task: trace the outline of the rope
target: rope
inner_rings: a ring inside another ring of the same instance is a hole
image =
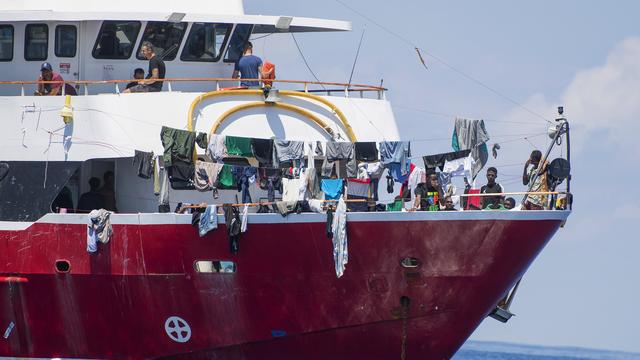
[[[292,37],[300,55],[305,65],[311,74],[316,80],[317,82],[321,82],[320,81],[310,67],[293,33],[290,33]],[[322,84],[320,84],[323,89],[326,90],[326,87]]]

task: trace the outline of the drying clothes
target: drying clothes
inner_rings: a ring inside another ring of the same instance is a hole
[[[385,166],[392,163],[397,163],[402,165],[401,170],[401,175],[408,174],[410,171],[409,167],[411,154],[410,149],[410,142],[392,141],[388,141],[386,142],[382,142],[379,144],[380,148],[380,159]]]
[[[160,172],[162,171],[160,165],[160,161],[161,157],[156,157],[154,158],[153,171],[153,181],[154,195],[157,195],[156,196],[160,194],[161,185],[160,178]]]
[[[323,201],[318,199],[310,199],[312,200],[308,200],[309,208],[312,212],[317,213],[325,213],[325,211],[323,208]]]
[[[321,188],[325,195],[325,200],[336,200],[340,198],[343,192],[344,183],[342,179],[321,179]]]
[[[331,207],[329,207],[326,213],[327,215],[325,228],[325,232],[327,236],[327,238],[331,238],[333,237],[333,233],[332,226],[333,225],[334,209]]]
[[[280,163],[288,161],[297,160],[304,158],[304,142],[300,141],[274,140],[274,144],[277,158]]]
[[[224,204],[223,207],[226,227],[227,231],[231,254],[237,254],[239,250],[239,243],[241,231],[241,221],[238,208],[229,204]]]
[[[169,182],[168,173],[166,169],[162,169],[159,174],[160,180],[160,187],[158,200],[159,208],[166,206],[168,207],[169,203]]]
[[[264,190],[267,190],[267,197],[269,202],[275,201],[275,190],[277,190],[282,194],[283,192],[281,171],[278,169],[258,168],[259,178],[259,187]]]
[[[89,221],[87,229],[87,252],[92,253],[97,252],[97,243],[100,242],[104,244],[109,242],[113,232],[110,219],[110,212],[104,209],[100,209],[91,211],[88,216]]]
[[[248,212],[249,206],[244,204],[242,212],[241,225],[241,231],[242,233],[246,232],[247,228],[248,220]]]
[[[300,189],[303,183],[300,179],[294,179],[282,178],[282,190],[283,188],[282,197],[282,201],[298,201],[299,199]]]
[[[161,138],[164,149],[164,166],[169,167],[173,165],[173,161],[177,159],[190,164],[193,160],[193,155],[195,148],[195,140],[196,134],[193,132],[163,126],[161,130]]]
[[[472,171],[475,161],[470,154],[467,157],[450,160],[445,161],[442,172],[450,174],[453,177],[467,177],[468,180],[472,179]]]
[[[312,199],[323,199],[324,195],[320,187],[321,180],[315,168],[311,168],[306,170],[305,174],[306,176],[306,187],[307,195]]]
[[[347,195],[359,198],[368,198],[369,192],[370,180],[349,179],[347,185]]]
[[[250,203],[252,202],[249,190],[250,188],[250,184],[255,182],[256,178],[257,170],[255,167],[247,166],[233,166],[232,171],[233,177],[235,182],[237,186],[238,191],[242,191],[242,203]]]
[[[215,161],[220,160],[227,156],[226,141],[226,136],[222,135],[211,135],[207,149],[207,153],[211,159]]]
[[[413,207],[415,200],[416,195],[415,192],[417,186],[421,183],[426,183],[426,172],[423,168],[416,166],[412,171],[408,179],[407,186],[410,192],[410,206]]]
[[[251,145],[251,138],[232,136],[226,136],[225,143],[227,154],[231,155],[235,155],[245,157],[253,157],[253,153]]]
[[[195,167],[192,161],[188,162],[180,159],[174,159],[172,166],[168,168],[169,178],[172,184],[178,182],[183,182],[187,186],[193,182],[195,171]]]
[[[481,208],[481,198],[478,196],[468,196],[470,197],[466,197],[466,201],[465,210],[480,210]],[[469,190],[465,190],[465,194],[478,194],[480,193],[480,189],[467,189]]]
[[[223,164],[219,163],[206,162],[202,161],[196,161],[195,170],[195,188],[200,191],[208,191],[216,188],[218,176],[221,170],[222,170]]]
[[[253,151],[253,155],[258,161],[262,166],[268,167],[272,167],[276,165],[275,155],[274,148],[274,139],[251,139],[251,146]]]
[[[200,219],[198,227],[199,227],[199,236],[203,237],[210,231],[217,228],[218,224],[217,213],[217,207],[214,203],[214,205],[208,205],[205,210],[204,213],[200,214],[199,219]]]
[[[297,200],[294,200],[290,201],[280,201],[276,202],[276,206],[278,213],[279,213],[284,217],[285,217],[289,214],[296,212],[296,211],[298,207],[298,202]]]
[[[326,172],[325,167],[333,166],[333,162],[337,160],[345,161],[346,166],[347,178],[357,178],[357,162],[355,158],[355,147],[354,143],[346,142],[339,142],[331,141],[326,143],[326,155],[325,164],[323,164],[323,177]]]
[[[385,169],[383,164],[379,161],[375,162],[369,163],[367,163],[365,165],[366,170],[369,177],[379,179],[382,175]]]
[[[307,174],[306,176],[307,170],[303,168],[300,172],[299,177],[300,183],[299,181],[298,198],[299,201],[306,200],[309,198],[307,192]]]
[[[390,212],[397,212],[402,211],[403,206],[403,202],[402,199],[397,199],[399,200],[396,200],[392,203],[386,204],[385,211]]]
[[[198,133],[195,140],[197,145],[202,149],[206,150],[208,146],[208,141],[207,134],[203,132],[199,132],[201,133]]]
[[[411,170],[411,164],[408,159],[407,162],[403,167],[400,163],[390,163],[384,166],[388,169],[389,174],[396,182],[403,183],[407,180],[410,174]]]
[[[218,176],[218,186],[216,187],[222,187],[228,189],[237,187],[234,178],[232,171],[234,167],[234,166],[224,164]]]
[[[374,142],[355,142],[355,154],[357,161],[362,161],[369,162],[378,160],[379,158],[377,147],[377,144]]]
[[[497,159],[498,154],[498,150],[502,149],[501,148],[501,147],[498,143],[494,143],[492,147],[492,154],[495,160],[496,157]]]
[[[340,199],[337,206],[335,214],[333,217],[332,227],[333,239],[332,237],[335,269],[337,277],[340,278],[344,273],[344,271],[348,262],[348,243],[346,227],[347,221],[347,207],[344,200]]]
[[[154,161],[153,156],[153,152],[146,152],[135,150],[133,161],[134,167],[137,163],[137,175],[142,178],[147,179],[151,178],[153,174],[153,163]]]
[[[488,149],[486,143],[489,139],[483,120],[471,120],[459,118],[456,118],[452,138],[452,148],[457,151],[460,150],[471,150],[471,154],[475,160],[475,164],[472,173],[474,178],[480,171],[488,161]]]
[[[424,164],[426,169],[433,169],[438,168],[442,171],[444,171],[444,166],[447,161],[453,161],[458,159],[462,159],[468,156],[471,152],[471,150],[463,150],[461,151],[457,151],[432,155],[424,156],[423,157]]]

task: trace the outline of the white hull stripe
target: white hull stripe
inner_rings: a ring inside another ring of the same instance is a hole
[[[414,212],[356,212],[348,213],[348,222],[389,222],[412,221],[461,221],[498,220],[521,221],[553,220],[564,221],[570,215],[571,211],[481,211],[431,212],[420,211]],[[146,213],[144,214],[112,214],[111,221],[113,225],[160,225],[191,224],[192,215],[188,214],[162,213]],[[309,223],[326,222],[326,215],[313,213],[294,214],[284,217],[278,214],[249,214],[247,222],[255,224]],[[42,217],[36,223],[53,224],[88,224],[87,214],[57,214],[51,213]],[[31,226],[34,222],[22,222],[0,221],[0,231],[17,231],[24,230]],[[218,215],[218,223],[224,223],[224,215]]]

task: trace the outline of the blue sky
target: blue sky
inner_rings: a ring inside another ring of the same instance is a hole
[[[297,38],[312,69],[322,81],[347,82],[362,30],[366,29],[353,83],[377,84],[383,77],[402,135],[410,138],[420,130],[422,138],[448,138],[451,133],[454,115],[486,119],[492,142],[504,142],[500,156],[489,163],[499,168],[499,178],[508,190],[525,190],[517,181],[522,166],[503,166],[523,163],[533,147],[546,148],[546,136],[532,137],[527,141],[517,136],[498,135],[543,133],[548,125],[545,121],[460,75],[427,54],[432,54],[546,118],[554,119],[556,106],[563,105],[572,125],[574,213],[526,274],[512,309],[518,315],[506,325],[487,319],[471,339],[602,348],[640,352],[640,260],[640,239],[637,228],[640,217],[640,192],[634,186],[640,174],[640,142],[636,139],[640,129],[640,1],[557,1],[541,0],[533,2],[493,1],[386,1],[342,0],[350,6],[400,35],[408,44],[334,1],[247,0],[244,11],[251,14],[308,16],[352,21],[354,31],[349,33],[301,34]],[[277,64],[279,77],[289,79],[311,79],[289,35],[275,35],[254,42],[255,53]],[[450,141],[415,142],[411,147],[422,153],[449,151]],[[423,69],[410,43],[423,49],[429,70]]]

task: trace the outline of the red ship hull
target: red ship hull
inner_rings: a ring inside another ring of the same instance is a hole
[[[0,271],[0,333],[6,329],[0,343],[0,356],[86,358],[150,358],[163,357],[217,359],[313,359],[396,358],[405,350],[407,358],[450,358],[531,263],[570,213],[561,211],[449,213],[350,213],[348,222],[349,260],[344,276],[336,278],[331,241],[325,234],[324,215],[312,214],[290,215],[287,219],[274,214],[250,215],[248,231],[241,236],[239,253],[231,256],[224,223],[201,239],[185,215],[163,214],[113,215],[113,239],[93,254],[86,253],[86,228],[84,215],[49,215],[23,229],[17,224],[0,223]],[[238,271],[232,274],[195,272],[194,262],[198,260],[229,260],[235,263]],[[178,316],[190,326],[187,342],[173,341],[164,327],[170,317]],[[416,268],[404,268],[399,262],[406,257],[418,258],[422,264]],[[57,273],[56,260],[69,261],[69,273]],[[402,307],[401,297],[409,298]]]

